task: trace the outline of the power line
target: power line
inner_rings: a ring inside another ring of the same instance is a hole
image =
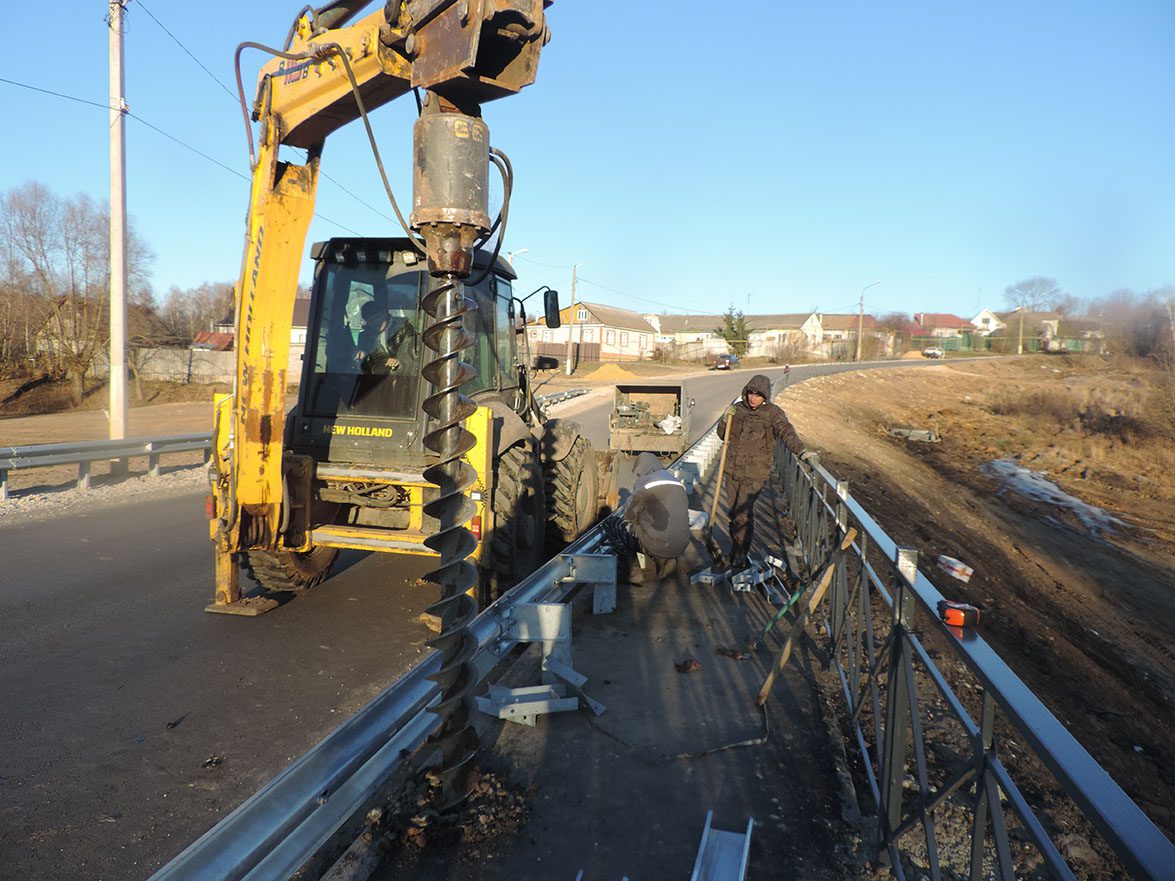
[[[165,26],[160,22],[141,0],[137,0],[138,4],[149,17],[215,82],[226,92],[235,104],[238,100],[237,95],[231,90],[218,78]]]
[[[248,182],[248,177],[175,136],[156,126],[141,117],[126,111],[128,116],[150,129],[226,171]],[[107,110],[116,109],[107,104],[103,104],[4,78],[0,78],[0,82],[37,92]],[[361,233],[318,212],[314,212],[314,216],[358,237]]]
[[[112,106],[108,103],[100,103],[58,92],[34,86],[24,83],[0,77],[0,82],[37,92],[96,107],[107,110],[117,109]]]
[[[626,298],[660,306],[664,308],[679,310],[698,315],[704,315],[711,314],[698,310],[686,309],[682,307],[635,296],[623,291],[617,290],[581,277],[578,280],[582,283],[590,285],[610,292]]]

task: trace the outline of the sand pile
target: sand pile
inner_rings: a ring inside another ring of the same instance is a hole
[[[614,382],[635,380],[641,378],[636,374],[631,372],[613,363],[606,363],[601,365],[586,377],[592,380],[596,380]]]

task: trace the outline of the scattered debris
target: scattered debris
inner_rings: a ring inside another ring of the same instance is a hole
[[[426,612],[420,614],[418,620],[427,628],[431,631],[440,634],[442,627],[442,623],[440,617]]]
[[[165,729],[172,730],[181,724],[187,717],[190,713],[185,713],[173,720],[166,723]]]
[[[952,557],[944,555],[939,555],[937,562],[938,567],[951,576],[965,583],[969,581],[974,572],[973,568]]]
[[[941,437],[935,430],[895,427],[886,426],[884,430],[888,436],[902,438],[914,441],[929,443],[940,443]]]
[[[202,763],[202,767],[207,768],[214,768],[220,766],[223,762],[223,757],[216,755],[211,755]]]
[[[443,811],[438,808],[441,798],[439,779],[430,772],[407,785],[376,821],[389,840],[388,845],[397,849],[390,861],[399,869],[407,868],[424,858],[423,851],[427,848],[454,848],[464,863],[478,864],[498,854],[497,840],[509,840],[524,824],[527,818],[527,791],[490,772],[480,773],[468,798],[455,809]]]
[[[748,654],[743,650],[719,646],[716,650],[717,654],[730,658],[737,661],[741,661],[748,660]]]
[[[693,658],[688,658],[680,662],[676,662],[674,665],[677,672],[685,674],[691,673],[703,668],[700,662]]]

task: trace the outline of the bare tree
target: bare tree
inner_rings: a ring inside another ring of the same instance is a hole
[[[1060,288],[1056,279],[1040,276],[1035,276],[1008,286],[1005,290],[1005,302],[1011,308],[1021,307],[1027,311],[1038,312],[1043,310],[1047,306],[1067,296]]]
[[[232,282],[206,282],[194,288],[182,289],[174,286],[169,290],[164,302],[162,313],[163,320],[174,335],[190,341],[197,333],[211,330],[214,323],[229,315],[234,306],[233,286]]]
[[[107,209],[84,194],[64,199],[39,182],[29,182],[0,194],[0,244],[6,257],[7,292],[16,287],[42,305],[45,314],[33,330],[31,344],[37,358],[50,375],[71,379],[74,402],[81,402],[86,375],[91,372],[96,357],[109,340],[109,219]],[[132,292],[131,302],[151,302],[147,271],[153,257],[147,245],[132,229],[128,230],[128,287]]]

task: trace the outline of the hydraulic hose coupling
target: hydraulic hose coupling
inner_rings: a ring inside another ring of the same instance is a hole
[[[413,208],[410,219],[412,227],[423,235],[430,274],[464,279],[471,273],[475,243],[489,231],[491,223],[488,209],[489,129],[480,116],[462,112],[433,93],[429,94],[414,129]]]

